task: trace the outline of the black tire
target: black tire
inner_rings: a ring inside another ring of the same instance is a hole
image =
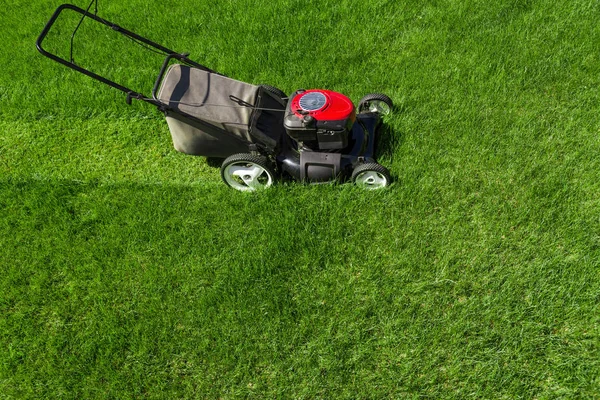
[[[358,112],[361,113],[374,112],[378,113],[382,115],[388,115],[392,112],[393,108],[393,103],[391,99],[386,95],[378,93],[373,93],[365,96],[359,101],[358,106]]]
[[[267,158],[263,156],[246,153],[239,153],[231,156],[225,159],[221,167],[221,176],[223,181],[229,186],[240,191],[254,191],[268,188],[274,183],[276,176],[275,172]]]
[[[377,163],[363,163],[365,164],[360,164],[355,167],[352,173],[351,180],[357,185],[369,190],[374,190],[383,188],[390,185],[391,181],[391,176],[387,168]]]
[[[273,86],[264,84],[261,84],[260,86],[267,91],[283,99],[287,98],[288,96],[281,90]]]

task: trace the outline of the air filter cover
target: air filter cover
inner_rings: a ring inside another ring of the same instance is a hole
[[[317,111],[321,109],[327,105],[327,97],[321,92],[313,91],[315,92],[310,92],[305,94],[301,96],[298,102],[301,109],[305,111]]]
[[[291,104],[291,108],[298,117],[309,115],[319,121],[338,121],[345,120],[352,117],[355,111],[353,102],[346,96],[337,92],[326,90],[314,89],[301,92],[292,99]]]

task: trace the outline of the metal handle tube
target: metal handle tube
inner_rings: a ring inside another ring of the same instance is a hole
[[[42,44],[54,24],[63,10],[69,9],[94,20],[118,32],[135,40],[143,43],[169,56],[161,71],[159,78],[161,78],[164,73],[169,60],[175,58],[189,65],[211,72],[213,71],[199,64],[188,59],[186,55],[178,54],[172,50],[167,48],[137,34],[99,17],[71,4],[61,4],[55,11],[47,23],[36,41],[36,47],[41,54],[55,61],[101,82],[128,94],[128,99],[133,98],[139,99],[153,104],[159,106],[162,104],[154,98],[148,98],[142,94],[99,75],[80,66],[66,59],[60,57],[44,49]],[[157,86],[161,79],[154,85]]]
[[[78,7],[71,4],[61,4],[56,10],[46,25],[39,37],[36,43],[38,50],[44,54],[41,44],[58,17],[63,10],[68,9],[72,10],[96,21],[130,37],[140,41],[166,54],[176,53],[174,51],[156,43],[124,28],[120,26],[88,12]]]

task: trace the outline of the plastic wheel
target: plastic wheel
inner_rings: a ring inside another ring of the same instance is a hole
[[[267,91],[283,99],[289,97],[283,91],[275,87],[270,85],[262,84],[261,87]]]
[[[243,153],[233,155],[225,159],[221,167],[221,176],[224,182],[229,186],[240,191],[254,191],[268,188],[272,185],[275,179],[275,174],[266,157],[252,154]]]
[[[358,109],[359,113],[364,113],[368,112],[377,113],[383,115],[388,115],[392,112],[393,108],[393,103],[391,99],[387,96],[383,94],[377,93],[369,94],[363,97],[359,102]]]
[[[354,168],[352,174],[352,180],[356,185],[369,190],[374,190],[383,188],[387,186],[391,183],[391,177],[389,171],[381,165],[376,163],[367,163],[361,164]]]

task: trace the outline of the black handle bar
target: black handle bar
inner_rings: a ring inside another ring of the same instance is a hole
[[[210,72],[215,72],[187,58],[187,54],[180,54],[173,51],[152,41],[93,14],[74,5],[70,4],[62,4],[57,8],[39,36],[36,42],[36,47],[40,53],[49,58],[70,68],[117,89],[127,93],[127,102],[130,103],[132,98],[142,100],[161,107],[162,103],[156,98],[156,93],[168,65],[173,58],[191,66]],[[61,13],[65,8],[79,13],[84,17],[90,18],[122,34],[151,47],[165,54],[166,58],[162,66],[152,92],[154,98],[149,98],[141,94],[86,69],[78,65],[71,61],[67,60],[45,50],[42,45],[44,40]]]

